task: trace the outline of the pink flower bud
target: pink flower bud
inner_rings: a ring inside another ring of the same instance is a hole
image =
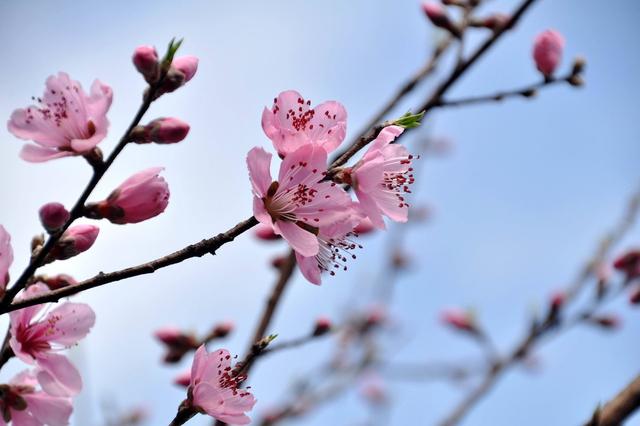
[[[132,58],[133,63],[136,68],[144,77],[147,82],[152,83],[158,79],[160,70],[157,51],[153,46],[144,45],[136,48]]]
[[[120,224],[138,223],[156,216],[163,212],[167,207],[170,195],[168,185],[164,179],[158,175],[164,168],[156,167],[138,173],[130,177],[111,193],[107,199],[99,203],[88,205],[86,215],[95,219],[105,218],[113,223]]]
[[[373,232],[375,229],[374,225],[368,217],[367,217],[361,221],[354,229],[354,232],[359,235],[364,235]]]
[[[48,286],[50,290],[55,290],[72,285],[77,284],[77,281],[72,277],[66,274],[61,274],[51,277],[42,277],[38,280]]]
[[[193,334],[186,333],[175,327],[165,327],[154,332],[154,337],[166,346],[166,352],[163,360],[167,363],[176,363],[180,361],[186,353],[197,348],[199,343]]]
[[[212,337],[215,338],[223,338],[227,336],[234,330],[235,326],[235,324],[231,321],[226,321],[216,325],[212,331]]]
[[[66,260],[90,249],[98,237],[99,231],[98,227],[91,225],[78,225],[70,228],[64,233],[56,245],[51,251],[47,259],[48,263],[56,260]]]
[[[189,124],[176,118],[159,118],[152,121],[145,126],[140,126],[134,129],[131,134],[131,139],[137,143],[148,143],[153,142],[161,144],[170,144],[179,142],[185,139],[190,129]]]
[[[279,256],[277,257],[276,257],[271,260],[271,264],[274,268],[278,269],[282,268],[285,264],[287,262],[288,258],[287,256]]]
[[[159,329],[154,332],[154,337],[163,343],[167,345],[174,345],[179,343],[184,340],[184,334],[181,330],[176,327],[164,327]]]
[[[272,227],[261,223],[256,226],[255,229],[254,234],[258,239],[266,241],[271,241],[278,240],[282,238],[280,235],[275,234]]]
[[[510,22],[511,18],[510,16],[502,13],[495,13],[483,19],[482,23],[484,27],[494,30],[494,31],[502,28],[507,26]]]
[[[174,379],[173,383],[179,386],[186,387],[184,388],[188,387],[191,381],[191,372],[190,370],[186,370],[181,373],[177,375]]]
[[[10,280],[9,273],[9,269],[13,261],[13,250],[11,244],[11,238],[9,233],[5,229],[1,224],[0,227],[0,297]]]
[[[437,27],[442,28],[448,31],[455,36],[459,38],[461,36],[460,29],[451,21],[446,13],[445,8],[441,4],[430,1],[426,1],[422,3],[422,7],[423,11],[431,22]]]
[[[639,305],[640,303],[640,285],[638,285],[633,288],[632,289],[629,295],[629,302],[633,305]]]
[[[566,295],[562,292],[556,292],[556,293],[552,295],[550,302],[551,309],[556,311],[560,309],[564,304],[566,300]]]
[[[40,208],[39,213],[40,219],[43,226],[48,232],[52,233],[62,228],[69,219],[70,218],[70,214],[62,204],[55,202],[45,204],[45,205]]]
[[[455,308],[444,310],[441,314],[441,320],[444,324],[452,327],[459,330],[470,332],[478,332],[472,315],[468,312],[464,310]]]
[[[322,316],[317,318],[315,324],[313,332],[313,336],[320,336],[324,334],[325,334],[331,330],[332,326],[331,320],[326,317]]]
[[[381,325],[387,318],[387,314],[386,310],[383,306],[379,305],[375,305],[368,309],[365,315],[365,323],[368,327]]]
[[[593,324],[598,325],[605,329],[618,329],[621,325],[621,320],[618,316],[612,315],[601,315],[599,316],[591,317],[590,320]]]
[[[197,71],[198,63],[199,61],[197,57],[193,56],[182,56],[184,57],[175,58],[163,82],[160,92],[165,93],[173,92],[185,84],[193,78]]]
[[[637,278],[640,278],[640,249],[635,249],[628,251],[614,260],[613,267],[626,275],[626,280],[630,281]]]
[[[547,78],[551,77],[561,60],[564,43],[564,39],[560,33],[554,30],[546,30],[536,36],[533,49],[533,56],[537,69]]]

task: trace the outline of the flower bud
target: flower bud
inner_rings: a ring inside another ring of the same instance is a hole
[[[387,318],[387,313],[384,307],[380,305],[376,305],[369,308],[369,309],[365,314],[365,323],[366,327],[378,326],[385,322]]]
[[[177,375],[174,379],[173,383],[179,386],[185,387],[185,388],[189,386],[191,381],[191,372],[190,370],[186,370],[181,373]]]
[[[288,260],[288,256],[280,256],[276,257],[271,260],[271,264],[275,269],[279,269],[283,267],[286,263]]]
[[[47,263],[57,260],[66,260],[90,249],[97,239],[99,232],[99,228],[92,225],[78,225],[68,229],[61,237],[47,257]]]
[[[254,231],[254,235],[259,239],[265,241],[271,241],[280,240],[282,237],[274,232],[272,227],[261,223],[256,226]]]
[[[148,83],[153,83],[159,78],[160,70],[158,55],[155,48],[152,46],[144,45],[136,48],[132,58],[133,63],[136,68],[143,76]]]
[[[546,30],[535,37],[533,52],[533,57],[537,68],[546,78],[550,78],[561,61],[562,53],[565,41],[562,35],[558,32],[554,30]]]
[[[154,217],[165,211],[168,204],[170,195],[168,185],[164,179],[158,175],[164,168],[156,167],[137,173],[126,180],[110,194],[107,199],[95,204],[90,204],[85,207],[85,216],[95,219],[106,219],[116,224],[122,224],[137,223]]]
[[[234,330],[235,326],[232,321],[226,321],[215,325],[215,326],[211,333],[211,338],[223,338],[227,336]]]
[[[184,57],[175,58],[172,63],[170,68],[165,77],[160,90],[160,94],[173,92],[185,84],[193,78],[197,71],[198,63],[199,61],[197,57],[193,56],[182,56]]]
[[[154,333],[155,338],[166,346],[166,352],[164,358],[164,362],[169,363],[176,363],[180,361],[186,353],[197,348],[199,343],[193,334],[186,333],[175,327],[165,327],[158,330]]]
[[[482,22],[483,26],[492,30],[495,31],[499,30],[508,26],[512,18],[509,15],[501,13],[495,13],[483,19]]]
[[[312,333],[313,336],[320,336],[324,334],[325,334],[331,330],[332,326],[331,320],[326,317],[322,316],[317,318],[315,324],[314,329]]]
[[[38,281],[43,283],[47,285],[50,290],[56,290],[65,287],[77,284],[77,281],[72,277],[66,274],[61,274],[50,277],[46,276],[42,277],[39,277]]]
[[[633,288],[632,289],[629,295],[629,302],[633,305],[639,305],[640,303],[640,285],[638,285]]]
[[[478,332],[477,325],[475,324],[475,320],[472,314],[468,311],[456,308],[444,310],[441,314],[441,321],[445,324],[459,330],[474,333],[474,334]]]
[[[621,326],[621,322],[620,318],[614,315],[601,315],[599,316],[590,317],[589,320],[592,324],[597,325],[605,329],[616,329]]]
[[[56,202],[52,202],[44,205],[40,208],[39,213],[40,219],[43,226],[49,233],[54,233],[63,227],[70,218],[70,214],[62,204]]]
[[[428,18],[435,26],[446,30],[459,39],[461,36],[461,32],[459,28],[452,22],[446,13],[445,9],[441,4],[430,1],[426,1],[422,3],[422,7],[423,11]]]
[[[640,249],[636,249],[628,251],[614,260],[613,267],[626,275],[626,280],[630,281],[640,277]]]
[[[133,129],[130,135],[130,140],[140,144],[154,142],[160,144],[170,144],[179,142],[185,139],[190,129],[189,124],[176,118],[159,118],[152,121],[145,126],[138,126]]]

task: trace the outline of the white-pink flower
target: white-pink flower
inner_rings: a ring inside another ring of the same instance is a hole
[[[262,117],[262,126],[265,133],[272,141],[275,148],[280,156],[284,157],[305,144],[312,143],[322,146],[327,153],[334,151],[342,142],[346,136],[347,114],[345,108],[339,103],[335,101],[328,101],[311,108],[311,101],[305,99],[296,91],[291,90],[280,93],[275,100],[271,109],[265,108]]]
[[[93,311],[88,305],[78,303],[66,302],[49,311],[50,305],[37,305],[21,309],[10,313],[11,329],[10,345],[17,357],[28,364],[38,366],[37,378],[44,390],[51,395],[62,396],[69,396],[77,394],[82,389],[82,380],[79,373],[66,357],[58,352],[76,344],[87,335],[95,322],[95,315]],[[30,297],[50,291],[45,284],[37,283],[27,288],[19,297]]]
[[[42,162],[62,157],[86,154],[106,137],[109,123],[106,116],[112,101],[112,89],[98,80],[93,82],[89,96],[85,93],[79,82],[70,79],[68,74],[61,72],[54,76],[50,76],[46,81],[46,90],[41,98],[34,98],[39,104],[14,111],[8,123],[8,130],[18,138],[35,142],[24,146],[21,152],[21,157],[28,162]]]
[[[316,236],[319,227],[329,225],[350,215],[352,202],[348,194],[339,186],[334,183],[321,180],[326,176],[327,153],[322,147],[314,144],[305,144],[285,157],[281,164],[277,182],[271,180],[270,165],[272,155],[260,148],[254,148],[248,153],[247,162],[254,195],[253,210],[257,220],[272,227],[275,233],[284,237],[294,250],[302,256],[314,256],[318,253],[320,245]]]
[[[192,406],[223,422],[233,425],[242,425],[249,424],[251,420],[245,413],[251,410],[257,401],[252,394],[244,389],[240,389],[239,384],[246,378],[242,376],[234,376],[231,364],[231,354],[225,349],[219,349],[208,354],[203,344],[196,352],[192,366],[190,383],[188,393],[191,399]]]
[[[362,210],[369,218],[376,228],[385,229],[383,214],[395,222],[407,222],[409,204],[405,201],[405,195],[411,192],[409,187],[414,181],[411,164],[414,158],[403,145],[391,143],[404,131],[403,127],[395,126],[387,126],[377,136],[361,160],[356,163],[352,168],[345,169],[342,173],[342,178],[353,186]]]
[[[132,175],[110,194],[106,200],[88,206],[90,217],[93,210],[97,217],[109,219],[112,223],[121,224],[138,223],[154,217],[164,212],[169,202],[170,191],[167,182],[158,174],[164,169],[160,167],[154,167]]]
[[[50,395],[37,388],[37,381],[31,372],[23,371],[12,379],[2,393],[3,412],[0,418],[0,426],[6,426],[10,421],[13,426],[65,426],[69,424],[69,419],[73,410],[71,398],[63,396]]]
[[[331,276],[335,275],[336,271],[342,270],[346,271],[348,268],[346,264],[349,258],[355,259],[356,255],[351,252],[357,248],[363,247],[352,240],[356,235],[353,229],[362,221],[363,216],[355,203],[352,207],[345,208],[345,212],[348,212],[345,217],[327,225],[320,226],[317,233],[317,238],[319,245],[319,250],[317,254],[313,256],[303,256],[296,251],[296,259],[301,272],[306,279],[312,283],[317,285],[321,285],[321,273],[328,272]]]
[[[0,296],[4,291],[9,281],[9,269],[13,261],[13,252],[11,244],[11,238],[9,233],[5,229],[1,224],[0,226]]]

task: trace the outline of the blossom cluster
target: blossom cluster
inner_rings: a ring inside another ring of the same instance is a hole
[[[365,220],[380,230],[385,228],[384,216],[396,222],[407,222],[409,205],[405,197],[410,191],[410,186],[414,181],[412,164],[414,157],[401,145],[392,142],[405,130],[399,125],[388,125],[382,129],[360,160],[350,167],[330,169],[327,156],[341,146],[346,134],[347,112],[339,102],[328,101],[311,108],[311,102],[294,90],[281,92],[275,99],[271,108],[265,108],[262,115],[262,127],[281,160],[277,179],[273,179],[271,172],[272,155],[259,146],[250,150],[247,156],[247,164],[254,197],[253,208],[255,218],[275,234],[285,239],[295,252],[298,265],[305,278],[313,284],[320,284],[323,271],[333,275],[339,270],[346,270],[348,259],[357,257],[353,251],[361,246],[353,240],[357,235],[355,229]],[[349,185],[354,191],[358,201],[353,200],[342,184]]]

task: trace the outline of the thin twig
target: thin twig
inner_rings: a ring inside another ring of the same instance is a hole
[[[614,426],[621,425],[631,415],[640,408],[640,375],[639,375],[611,400],[602,407],[597,409],[591,420],[586,423],[585,426]]]

